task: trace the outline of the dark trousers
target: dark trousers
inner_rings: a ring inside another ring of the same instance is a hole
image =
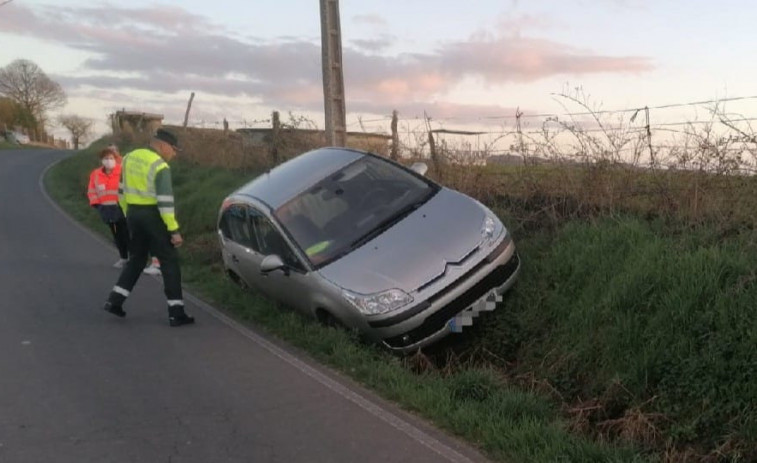
[[[165,293],[169,308],[169,314],[183,313],[183,301],[181,283],[181,276],[177,251],[170,241],[170,235],[158,211],[157,206],[147,206],[129,205],[127,216],[128,225],[131,235],[129,250],[129,259],[123,269],[116,285],[111,292],[108,300],[113,305],[121,306],[134,287],[142,273],[149,253],[160,260]]]
[[[125,217],[115,222],[107,223],[108,226],[112,234],[113,238],[121,259],[128,259],[128,251],[130,239],[129,228]]]

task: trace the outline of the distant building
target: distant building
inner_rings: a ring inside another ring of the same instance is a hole
[[[114,135],[118,135],[122,133],[135,134],[153,134],[162,124],[164,116],[160,114],[154,114],[150,113],[121,110],[110,115],[111,122]]]

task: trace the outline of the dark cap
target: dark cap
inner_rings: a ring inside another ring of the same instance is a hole
[[[175,149],[173,150],[179,151],[178,141],[176,136],[172,133],[162,128],[157,130],[155,138],[171,145]]]

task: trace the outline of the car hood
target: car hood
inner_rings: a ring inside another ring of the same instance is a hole
[[[487,212],[476,202],[462,194],[443,187],[432,199],[383,233],[347,255],[319,270],[320,274],[338,286],[364,295],[395,288],[411,292],[443,273],[447,265],[459,263],[482,241],[481,228]]]

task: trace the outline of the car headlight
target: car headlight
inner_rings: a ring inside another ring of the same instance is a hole
[[[368,295],[357,294],[346,290],[342,290],[343,296],[362,313],[368,315],[376,315],[381,314],[395,310],[412,302],[413,298],[402,290],[394,289]]]

